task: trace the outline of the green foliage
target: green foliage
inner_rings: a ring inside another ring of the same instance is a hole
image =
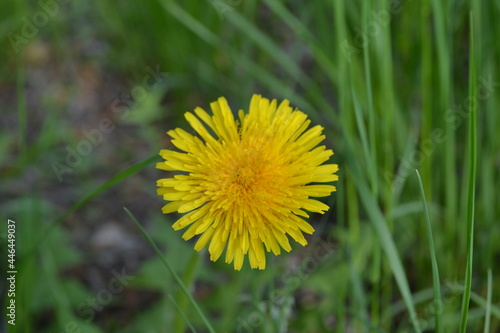
[[[7,326],[9,332],[330,332],[499,331],[500,323],[500,275],[494,270],[500,254],[499,206],[496,192],[500,185],[499,86],[498,60],[500,55],[498,1],[340,1],[210,0],[192,3],[167,0],[140,2],[79,2],[18,0],[5,3],[0,13],[1,99],[0,168],[2,175],[0,207],[5,217],[17,221],[17,326]],[[162,202],[155,194],[155,181],[165,174],[153,168],[159,149],[172,147],[163,133],[177,126],[186,126],[183,114],[197,106],[207,109],[218,96],[226,96],[233,109],[246,109],[252,93],[288,100],[325,128],[328,146],[336,152],[332,160],[340,166],[338,189],[328,200],[332,211],[310,219],[316,230],[307,247],[294,246],[292,253],[269,258],[266,271],[251,270],[247,265],[238,273],[222,261],[212,263],[170,227],[176,216],[161,215]],[[108,290],[116,268],[126,267],[131,279],[100,308],[91,311],[86,302]],[[96,248],[99,230],[112,222],[134,240],[123,237],[110,248]],[[68,149],[85,148],[83,142],[90,142],[89,133],[96,141],[75,165],[68,165]],[[123,211],[124,205],[138,219],[151,243],[144,241],[137,227]],[[0,233],[3,282],[7,234],[3,220]],[[54,161],[71,169],[59,178]],[[474,34],[469,23],[469,15],[474,16]],[[108,132],[101,122],[108,118]]]

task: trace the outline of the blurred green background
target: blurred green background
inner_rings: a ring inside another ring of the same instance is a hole
[[[1,232],[1,282],[2,310],[9,304],[7,275],[7,218],[16,221],[16,326],[10,325],[2,314],[0,331],[18,332],[206,332],[210,330],[123,208],[127,207],[154,239],[216,332],[370,332],[459,331],[470,239],[474,241],[470,308],[467,319],[467,332],[500,332],[500,227],[500,204],[497,194],[500,183],[500,118],[499,113],[500,1],[422,0],[339,1],[215,0],[184,2],[170,0],[126,1],[3,1],[0,13],[0,112]],[[153,167],[160,149],[172,147],[165,132],[178,126],[189,129],[182,115],[198,106],[208,110],[211,102],[224,95],[234,110],[246,109],[253,93],[280,100],[285,98],[325,128],[326,145],[335,151],[332,161],[340,166],[339,190],[324,201],[332,207],[326,215],[310,217],[316,230],[307,247],[295,246],[293,252],[276,257],[270,254],[266,271],[251,270],[246,264],[240,273],[222,261],[213,263],[170,227],[178,216],[161,214],[162,200],[156,194],[156,180],[166,175]],[[474,174],[469,127],[471,105],[477,107],[477,166]],[[434,241],[429,241],[416,168],[421,173]],[[468,226],[471,178],[475,174],[475,233]],[[469,27],[469,12],[473,12],[475,34]],[[439,275],[432,268],[432,258],[436,259]],[[440,301],[434,292],[439,284]]]

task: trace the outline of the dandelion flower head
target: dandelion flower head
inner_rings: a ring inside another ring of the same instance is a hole
[[[315,229],[303,218],[309,218],[308,212],[322,214],[330,208],[325,204],[310,197],[326,197],[336,190],[335,186],[323,184],[338,180],[336,164],[325,164],[334,152],[318,144],[325,139],[320,125],[309,128],[310,121],[305,113],[291,107],[286,99],[278,105],[276,100],[271,101],[256,94],[251,100],[248,114],[241,109],[236,120],[225,98],[221,97],[211,104],[213,116],[198,107],[194,111],[185,113],[185,118],[197,134],[192,134],[180,128],[166,132],[172,139],[172,143],[179,151],[161,150],[160,155],[166,160],[157,164],[157,168],[174,172],[173,177],[157,180],[158,192],[168,203],[162,209],[164,214],[176,212],[183,214],[172,226],[176,231],[188,227],[182,236],[186,241],[200,234],[194,247],[198,252],[207,246],[211,261],[219,259],[225,249],[225,263],[234,263],[234,269],[240,270],[247,254],[251,268],[264,269],[266,264],[265,251],[279,255],[282,249],[289,252],[291,248],[289,237],[305,247],[307,243],[303,233],[312,234]]]

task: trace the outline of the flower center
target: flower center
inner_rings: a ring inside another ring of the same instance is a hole
[[[235,168],[232,182],[238,187],[241,191],[249,192],[255,183],[257,175],[257,170],[250,165],[242,165]]]

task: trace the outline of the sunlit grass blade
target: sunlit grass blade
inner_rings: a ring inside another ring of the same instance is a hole
[[[465,333],[467,326],[467,314],[468,314],[471,290],[473,267],[473,249],[474,245],[473,241],[474,233],[474,212],[475,192],[477,151],[476,150],[477,143],[476,124],[477,103],[469,103],[469,115],[468,148],[468,154],[467,158],[469,174],[468,175],[468,203],[467,207],[468,211],[467,216],[467,260],[465,276],[465,281],[462,305],[460,328],[460,333]],[[475,34],[473,14],[471,11],[470,16],[470,51],[469,74],[469,96],[472,98],[476,96],[476,78],[475,43]]]
[[[162,261],[167,269],[172,275],[186,296],[190,301],[196,310],[203,321],[206,327],[211,333],[215,333],[215,331],[209,322],[185,285],[185,284],[175,271],[172,268],[155,243],[130,211],[126,207],[122,207],[125,211],[140,230],[143,235],[150,245],[151,245]]]
[[[433,282],[434,296],[434,303],[435,325],[435,333],[443,332],[442,317],[442,306],[439,272],[436,255],[434,243],[428,209],[426,201],[424,189],[422,180],[417,169],[416,171],[420,188],[423,210],[426,222],[427,233],[432,265]]]
[[[492,273],[491,269],[488,269],[488,276],[487,297],[486,310],[485,319],[485,323],[483,333],[488,333],[490,330],[491,315],[492,301]]]

